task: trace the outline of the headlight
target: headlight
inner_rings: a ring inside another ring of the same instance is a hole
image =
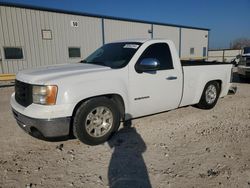
[[[35,85],[32,89],[32,93],[33,103],[45,105],[54,105],[56,102],[57,93],[58,89],[57,86],[40,86]]]

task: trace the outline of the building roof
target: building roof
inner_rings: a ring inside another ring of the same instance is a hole
[[[204,30],[208,31],[211,29],[197,27],[180,25],[174,24],[165,23],[157,22],[153,22],[144,20],[134,19],[123,18],[110,16],[101,15],[88,13],[73,11],[58,9],[43,7],[35,6],[31,5],[27,5],[15,3],[5,2],[0,2],[0,6],[4,6],[21,8],[28,9],[46,11],[60,13],[75,15],[85,16],[90,17],[102,18],[115,20],[126,21],[141,23],[153,24],[160,25],[176,27],[191,29]]]

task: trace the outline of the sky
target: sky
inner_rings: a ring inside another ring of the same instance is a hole
[[[44,7],[89,13],[110,16],[133,19],[137,19],[149,21],[189,26],[206,28],[210,29],[209,38],[209,45],[210,49],[229,48],[232,41],[239,38],[250,38],[250,0],[174,0],[132,0],[54,0],[0,0],[0,2],[7,2],[39,6]]]

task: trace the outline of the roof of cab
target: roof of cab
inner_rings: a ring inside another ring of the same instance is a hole
[[[109,43],[134,43],[132,42],[137,43],[144,43],[150,41],[158,42],[165,41],[170,41],[169,39],[159,38],[156,38],[152,39],[128,39],[113,41]]]
[[[133,43],[131,42],[138,43],[145,43],[147,41],[152,40],[154,39],[126,39],[122,40],[119,40],[111,42],[109,43],[120,43],[118,42],[123,43],[121,42],[128,43]]]

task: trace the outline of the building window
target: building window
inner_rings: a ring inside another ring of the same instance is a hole
[[[190,48],[190,55],[194,55],[194,48],[192,48],[194,47]]]
[[[23,52],[21,47],[4,47],[4,55],[6,60],[11,59],[23,59]]]
[[[80,58],[81,56],[81,52],[79,47],[69,47],[68,50],[69,54],[69,58]]]
[[[45,40],[52,40],[52,31],[50,30],[42,30],[42,39]]]
[[[206,57],[207,55],[207,48],[205,47],[203,47],[203,57]]]

